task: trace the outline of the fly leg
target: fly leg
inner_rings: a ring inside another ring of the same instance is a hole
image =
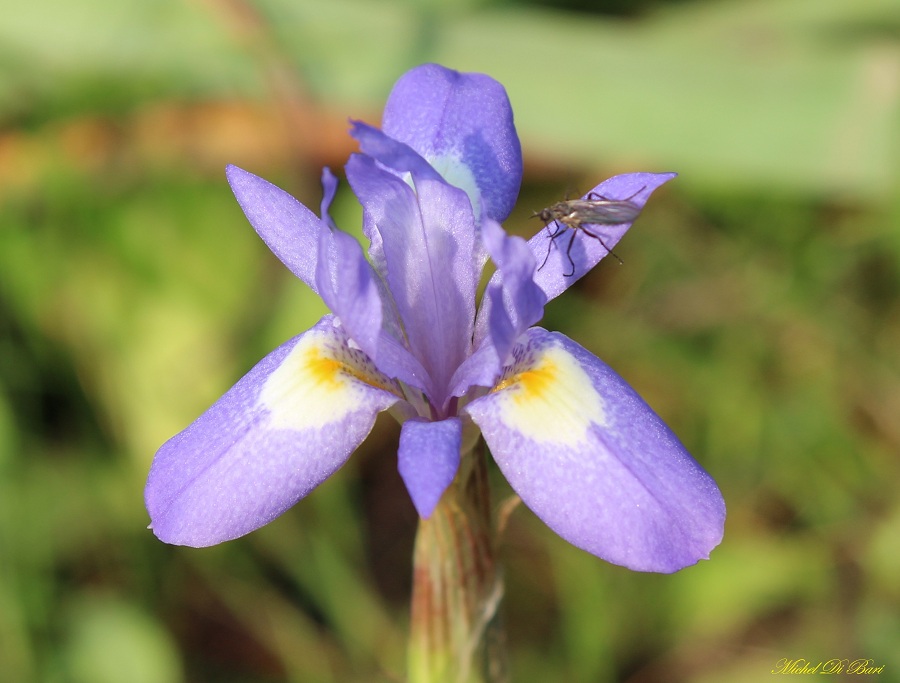
[[[572,268],[571,272],[565,274],[565,277],[570,277],[574,275],[575,269],[575,265],[570,253],[572,249],[577,230],[573,228],[572,231],[572,235],[567,246],[566,255],[569,261]]]
[[[624,263],[620,257],[616,254],[606,245],[601,237],[582,227],[581,230],[585,235],[597,240],[607,251],[609,255],[613,255],[620,264]],[[570,247],[571,249],[571,242]]]
[[[548,223],[547,230],[550,237],[548,244],[547,253],[542,263],[537,269],[538,271],[542,269],[548,260],[551,249],[555,244],[555,239],[563,233],[566,229],[559,222],[555,221],[556,229],[554,232],[550,232],[549,225]]]

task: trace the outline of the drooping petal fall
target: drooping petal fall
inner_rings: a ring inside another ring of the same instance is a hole
[[[274,350],[190,426],[164,444],[154,458],[144,495],[154,533],[164,542],[201,547],[236,538],[266,524],[292,506],[339,468],[370,431],[377,413],[400,401],[395,383],[377,371],[361,351],[349,347],[347,338],[332,316],[325,316],[317,325]]]
[[[688,453],[671,430],[619,375],[593,355],[563,335],[533,327],[513,350],[514,361],[491,393],[470,403],[465,409],[479,426],[497,464],[523,502],[552,529],[569,542],[608,561],[637,571],[673,572],[706,558],[722,538],[725,515],[724,501],[714,481]]]

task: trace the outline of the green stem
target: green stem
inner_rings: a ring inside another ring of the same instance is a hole
[[[429,519],[420,521],[415,547],[409,655],[409,683],[500,683],[507,680],[503,633],[498,621],[498,607],[504,590],[494,557],[494,540],[485,456],[477,448],[462,454],[460,469],[454,482],[445,493]]]

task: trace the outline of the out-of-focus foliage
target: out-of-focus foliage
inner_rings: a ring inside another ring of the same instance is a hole
[[[526,156],[526,185],[507,229],[528,236],[538,229],[531,212],[617,172],[677,170],[682,175],[658,194],[617,251],[625,263],[606,262],[548,309],[545,326],[563,331],[609,362],[645,396],[720,483],[730,510],[725,540],[709,561],[673,576],[641,575],[610,566],[564,544],[524,509],[516,510],[501,542],[513,681],[654,682],[763,681],[779,659],[871,658],[886,668],[878,680],[898,680],[900,669],[900,356],[900,7],[892,0],[719,0],[641,4],[626,17],[568,13],[530,3],[360,0],[45,1],[5,8],[0,26],[0,666],[3,681],[51,683],[360,682],[401,680],[414,514],[395,469],[396,427],[382,420],[352,463],[279,521],[243,539],[204,551],[163,546],[147,530],[141,492],[152,454],[271,348],[314,323],[324,307],[259,243],[230,193],[221,170],[231,162],[271,179],[317,208],[321,165],[339,168],[354,146],[345,133],[347,116],[374,121],[391,84],[406,69],[425,60],[490,73],[509,88]],[[334,212],[338,224],[358,234],[360,211],[350,194],[340,194]],[[497,476],[498,503],[510,490]]]

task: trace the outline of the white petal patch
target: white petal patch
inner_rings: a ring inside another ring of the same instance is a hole
[[[376,388],[400,394],[393,382],[377,370],[367,356],[357,349],[350,348],[333,330],[312,330],[301,339],[267,379],[259,395],[259,402],[270,414],[270,427],[277,429],[301,430],[322,428],[327,425],[340,422],[353,413],[366,401],[367,389]]]
[[[577,446],[588,442],[588,430],[591,425],[606,426],[606,418],[603,400],[588,375],[574,357],[559,345],[550,345],[524,352],[506,371],[493,392],[499,409],[497,415],[507,428],[518,432],[531,441]]]
[[[427,159],[433,168],[450,184],[463,190],[469,197],[473,210],[473,215],[479,217],[481,208],[480,202],[481,194],[477,181],[470,168],[454,155],[445,154]]]

